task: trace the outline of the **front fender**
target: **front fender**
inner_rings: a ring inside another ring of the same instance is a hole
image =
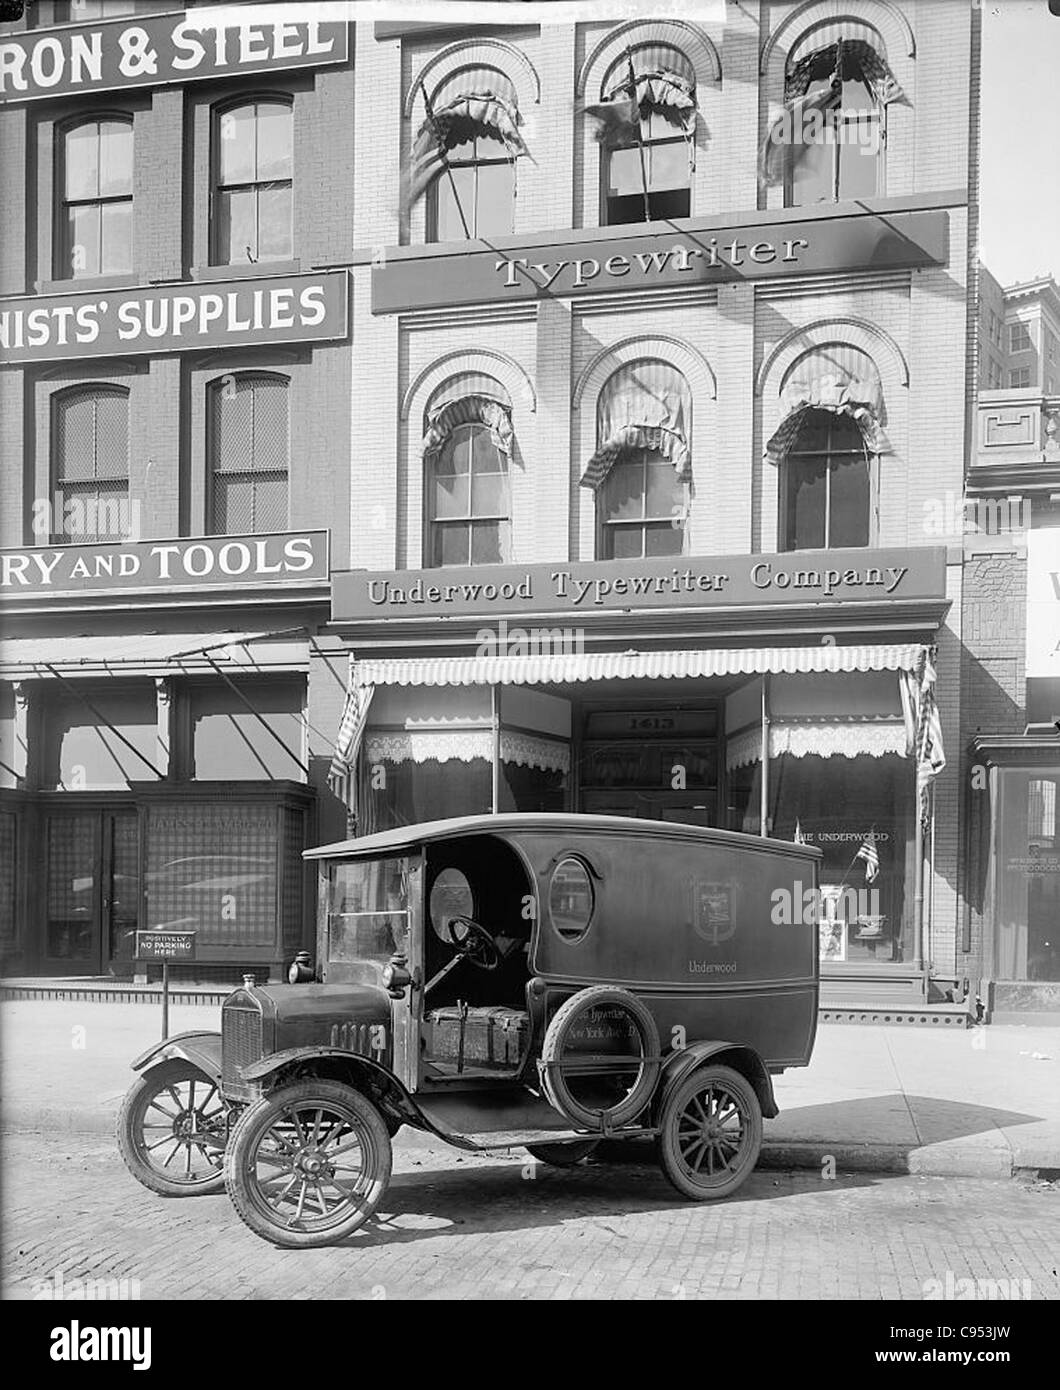
[[[710,1061],[722,1062],[744,1075],[754,1087],[764,1118],[774,1118],[779,1114],[768,1069],[759,1054],[751,1047],[720,1040],[700,1040],[673,1054],[664,1064],[653,1110],[653,1118],[656,1124],[669,1097],[676,1088],[692,1071]]]
[[[154,1045],[138,1056],[131,1064],[133,1071],[148,1073],[163,1063],[172,1060],[185,1060],[205,1073],[214,1082],[220,1085],[222,1040],[220,1032],[188,1031],[171,1037]]]

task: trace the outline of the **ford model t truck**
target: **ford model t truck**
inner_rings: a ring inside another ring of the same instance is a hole
[[[223,1003],[221,1033],[185,1033],[153,1048],[132,1065],[140,1073],[118,1120],[121,1151],[137,1179],[164,1195],[227,1190],[243,1222],[277,1246],[309,1247],[337,1241],[362,1225],[380,1205],[391,1174],[391,1140],[403,1124],[431,1132],[464,1151],[524,1147],[546,1163],[575,1163],[604,1138],[653,1137],[662,1171],[679,1191],[697,1201],[733,1194],[756,1165],[764,1118],[777,1115],[770,1076],[811,1058],[818,1006],[817,849],[718,830],[616,817],[566,814],[502,814],[424,823],[306,852],[320,872],[316,962],[303,953],[291,966],[291,984],[240,987]]]

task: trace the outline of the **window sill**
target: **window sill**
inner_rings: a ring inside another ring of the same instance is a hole
[[[84,277],[64,279],[43,279],[34,282],[34,291],[38,294],[66,294],[135,287],[137,283],[134,273],[130,271],[123,274],[97,277]]]
[[[272,261],[253,263],[237,263],[229,265],[210,265],[192,268],[190,272],[191,279],[195,281],[216,281],[238,279],[259,279],[269,277],[287,276],[301,273],[301,261],[297,259],[283,261]]]

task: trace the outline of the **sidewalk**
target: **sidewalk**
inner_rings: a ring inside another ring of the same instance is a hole
[[[1003,1026],[937,1032],[909,1026],[873,1027],[842,1024],[821,1026],[811,1066],[774,1078],[780,1117],[766,1123],[763,1165],[821,1169],[831,1156],[837,1169],[989,1177],[1011,1176],[1018,1169],[1060,1169],[1060,1032],[1054,1028]],[[0,1005],[0,1121],[5,1129],[111,1135],[121,1098],[133,1078],[128,1061],[160,1037],[160,1009],[151,1005],[19,1000]],[[171,1032],[219,1028],[219,1009],[185,1004],[171,1008]],[[438,1143],[404,1129],[398,1146]]]

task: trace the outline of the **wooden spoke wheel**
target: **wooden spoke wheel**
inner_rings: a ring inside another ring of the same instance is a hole
[[[360,1093],[337,1081],[312,1080],[281,1087],[247,1108],[233,1132],[226,1158],[226,1187],[240,1217],[253,1232],[281,1248],[311,1248],[339,1241],[360,1227],[374,1213],[390,1182],[392,1154],[386,1124],[376,1108]]]
[[[721,1199],[734,1193],[755,1167],[762,1143],[762,1117],[758,1098],[750,1082],[732,1068],[709,1064],[698,1068],[680,1083],[666,1101],[660,1117],[659,1158],[664,1174],[681,1193],[698,1200]]]
[[[142,1184],[160,1195],[182,1197],[220,1192],[224,1188],[223,1159],[228,1127],[228,1106],[210,1077],[190,1063],[176,1058],[154,1068],[135,1082],[125,1097],[117,1120],[117,1135],[120,1152],[132,1175]]]

